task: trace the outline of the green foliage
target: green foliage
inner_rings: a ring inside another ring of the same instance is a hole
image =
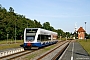
[[[70,32],[66,32],[66,36],[69,37],[71,36],[71,33]]]
[[[62,36],[62,38],[66,37],[65,34],[66,33],[62,31],[64,30],[58,29],[55,31],[58,33],[58,37]]]
[[[50,23],[49,22],[45,22],[45,24],[44,22],[42,28],[47,30],[54,31],[55,31],[54,27],[50,26]]]
[[[41,23],[36,20],[34,20],[35,26],[35,28],[39,27],[37,28],[42,28],[42,27]]]
[[[90,39],[90,34],[85,33],[85,35],[86,39]]]
[[[25,18],[25,16],[15,13],[14,14],[14,10],[11,6],[9,9],[9,11],[8,11],[3,7],[2,6],[0,3],[0,40],[3,40],[7,38],[7,33],[9,35],[9,39],[14,39],[15,37],[15,26],[16,28],[16,37],[17,39],[21,39],[20,36],[24,37],[23,36],[24,32],[24,29],[28,27],[29,28],[41,28],[42,27],[41,23],[36,20],[32,20],[27,18]]]
[[[9,9],[9,12],[14,12],[14,10],[11,6]]]
[[[44,24],[43,22],[43,29],[50,30],[50,23],[49,22],[45,22]]]

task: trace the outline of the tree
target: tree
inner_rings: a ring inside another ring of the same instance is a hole
[[[41,23],[36,20],[34,20],[35,26],[37,28],[42,28],[42,27]]]
[[[2,9],[2,5],[0,3],[0,9]]]
[[[90,34],[88,34],[88,39],[90,39]]]
[[[65,37],[65,32],[62,31],[64,30],[58,29],[57,28],[56,33],[57,31],[59,38],[60,36]]]
[[[49,22],[45,22],[44,24],[43,22],[43,29],[50,30],[50,23]]]
[[[55,31],[54,27],[50,26],[50,31]]]
[[[14,10],[11,6],[9,9],[9,12],[14,12]]]
[[[66,32],[66,36],[70,38],[71,34],[70,32]]]

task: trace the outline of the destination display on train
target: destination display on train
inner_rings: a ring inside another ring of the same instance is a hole
[[[36,33],[37,31],[37,29],[27,29],[26,32],[29,33]]]

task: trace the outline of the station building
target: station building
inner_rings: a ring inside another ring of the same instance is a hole
[[[81,27],[77,30],[78,34],[78,39],[85,39],[85,29],[84,31],[83,27]]]

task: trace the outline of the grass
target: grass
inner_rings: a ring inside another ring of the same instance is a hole
[[[10,40],[6,41],[8,40],[2,40],[1,39],[0,44],[10,44],[15,43],[15,40],[8,39]],[[16,40],[16,43],[23,43],[23,40]]]
[[[58,38],[58,40],[64,40],[62,41],[69,40],[73,40],[73,38],[66,38],[68,39],[64,38],[60,38],[62,39]]]
[[[23,44],[23,40],[16,40],[16,44],[14,40],[8,40],[8,43],[5,39],[4,41],[0,41],[0,46],[1,44],[0,49],[1,50],[11,48],[21,47],[19,46]]]
[[[78,40],[78,41],[88,53],[90,56],[90,46],[89,48],[90,44],[90,39],[86,40],[88,41],[84,40]]]
[[[66,40],[66,38],[60,38],[62,39],[58,38],[58,40]]]

